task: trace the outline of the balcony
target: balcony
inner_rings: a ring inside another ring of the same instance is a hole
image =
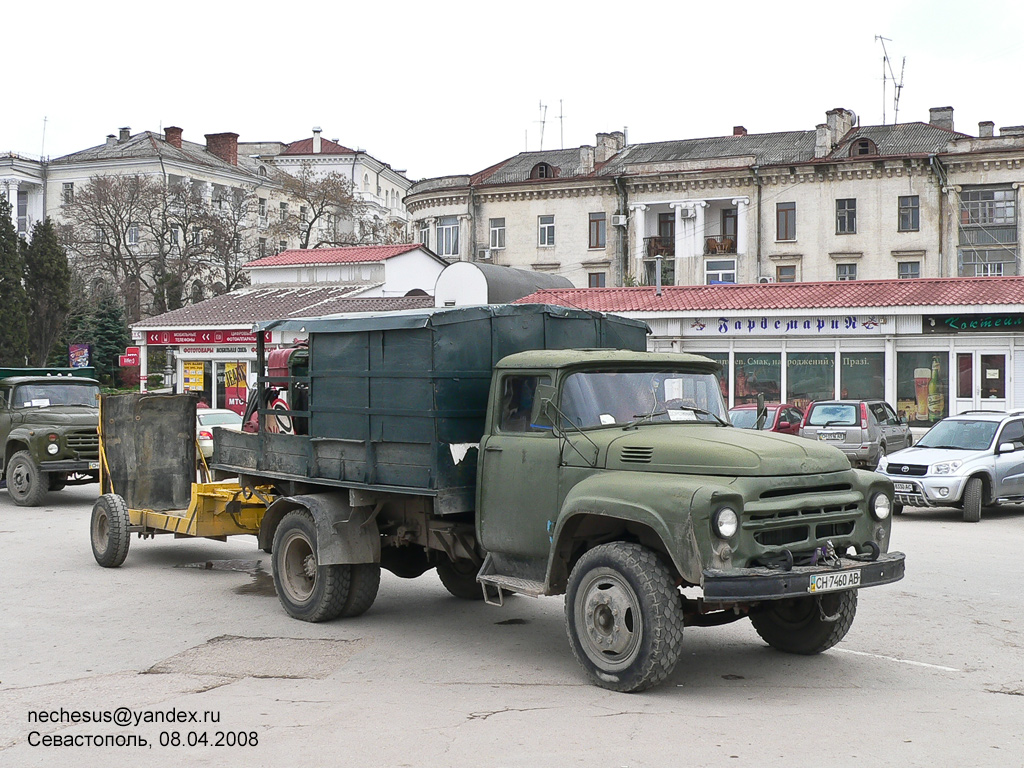
[[[659,256],[666,257],[675,257],[675,245],[674,238],[670,237],[657,237],[644,237],[644,251],[646,258],[655,258]]]
[[[725,254],[737,254],[736,243],[736,239],[733,237],[706,237],[704,243],[704,255]]]

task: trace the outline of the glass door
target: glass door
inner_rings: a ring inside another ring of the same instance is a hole
[[[968,410],[1005,410],[1007,406],[1006,354],[999,352],[978,351],[960,352],[956,354],[956,412],[961,413]]]

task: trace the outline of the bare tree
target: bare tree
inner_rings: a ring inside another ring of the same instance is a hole
[[[215,188],[206,228],[209,233],[210,252],[208,257],[211,276],[216,276],[216,283],[221,283],[216,292],[229,292],[248,283],[248,275],[241,269],[245,264],[259,257],[259,232],[256,226],[257,196],[254,185],[243,188]]]
[[[302,249],[355,243],[358,239],[355,233],[354,223],[365,215],[365,206],[356,194],[352,182],[337,172],[322,174],[315,171],[311,164],[303,163],[298,174],[293,176],[282,174],[283,191],[288,199],[286,208],[282,208],[278,219],[269,230],[271,234],[279,239],[296,240]]]

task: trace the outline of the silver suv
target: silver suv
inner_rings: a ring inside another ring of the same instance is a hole
[[[969,411],[940,420],[912,448],[889,455],[879,463],[878,471],[893,480],[895,493],[894,513],[900,514],[905,506],[962,507],[964,521],[975,522],[980,521],[982,508],[1000,503],[1024,503],[1024,412]]]
[[[800,430],[801,437],[819,440],[842,450],[853,465],[874,469],[886,455],[910,446],[913,442],[909,427],[884,400],[830,400],[813,402],[807,409]]]

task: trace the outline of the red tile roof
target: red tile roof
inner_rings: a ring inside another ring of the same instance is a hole
[[[348,247],[288,250],[248,262],[245,267],[262,267],[380,262],[423,246],[413,243],[396,245],[348,246]]]
[[[313,155],[313,138],[308,138],[288,144],[280,154],[285,155]],[[333,141],[321,138],[321,150],[319,154],[356,154],[356,152]]]
[[[876,308],[989,305],[1024,305],[1024,277],[986,277],[982,278],[929,278],[894,280],[863,280],[838,282],[673,286],[663,287],[661,296],[657,296],[654,287],[551,289],[538,291],[513,303],[544,303],[609,312],[686,312],[847,308]]]

